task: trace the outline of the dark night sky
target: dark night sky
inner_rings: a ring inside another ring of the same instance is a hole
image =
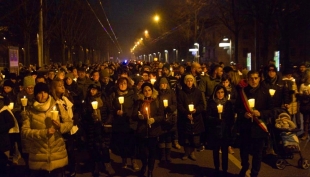
[[[124,54],[128,56],[130,49],[134,44],[136,35],[141,31],[141,37],[142,37],[144,30],[148,28],[147,25],[151,23],[152,19],[156,12],[156,10],[159,4],[160,0],[110,0],[108,7],[109,8],[105,8],[108,17],[114,31],[117,37]]]

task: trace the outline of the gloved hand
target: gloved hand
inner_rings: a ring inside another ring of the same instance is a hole
[[[99,120],[99,116],[97,114],[93,113],[92,115],[92,119],[93,117],[94,122],[98,122]]]
[[[138,118],[141,120],[145,119],[144,118],[144,116],[140,113],[142,112],[138,111]]]
[[[147,124],[151,125],[152,124],[156,121],[155,120],[154,118],[150,118],[147,120]]]

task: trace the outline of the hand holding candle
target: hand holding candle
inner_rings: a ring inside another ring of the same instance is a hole
[[[276,91],[277,90],[271,89],[269,89],[269,94],[270,92],[271,97],[273,97]]]
[[[221,114],[223,111],[223,105],[219,104],[217,107],[219,115],[219,119],[221,119]]]
[[[164,99],[166,100],[163,100],[163,103],[165,108],[168,107],[168,100]]]
[[[121,112],[122,110],[122,105],[124,102],[124,98],[125,97],[122,96],[118,97],[119,102],[121,106]]]
[[[57,121],[58,115],[58,111],[56,110],[56,106],[54,106],[52,111],[51,112],[52,116],[52,120]]]
[[[190,113],[191,111],[191,116],[192,118],[192,113],[194,110],[194,104],[189,104],[188,106],[189,108]],[[193,120],[191,120],[191,124],[194,124]]]
[[[12,101],[8,106],[9,109],[12,110],[13,110],[14,106],[14,103]]]
[[[254,110],[255,104],[255,99],[249,99],[248,101],[249,107],[253,110]],[[253,123],[253,119],[252,117],[252,121]]]
[[[146,107],[147,119],[148,120],[149,120],[149,116],[148,107]],[[151,128],[151,124],[149,124],[149,128]]]
[[[24,112],[25,110],[25,106],[26,108],[28,100],[25,95],[22,99],[21,97],[21,103],[24,108]]]
[[[98,109],[98,101],[95,101],[91,102],[92,107],[94,110],[94,114],[96,115],[97,114],[96,110]]]

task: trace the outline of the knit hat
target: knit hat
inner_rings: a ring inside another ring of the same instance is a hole
[[[99,74],[100,74],[100,78],[107,77],[111,76],[109,74],[109,70],[107,69],[103,69],[105,70],[101,70]]]
[[[90,89],[94,88],[98,90],[99,92],[101,89],[101,84],[98,82],[96,81],[94,82],[90,85],[89,85],[88,89]]]
[[[189,79],[193,79],[194,82],[195,80],[195,79],[193,75],[189,74],[184,77],[184,82],[186,85],[186,81]]]
[[[162,69],[166,68],[166,69],[170,70],[170,65],[168,63],[163,65]]]
[[[45,83],[39,82],[41,83],[37,83],[34,88],[34,96],[35,96],[39,93],[43,91],[47,93],[49,93],[49,89],[47,84]]]
[[[150,83],[146,82],[142,84],[141,89],[143,92],[144,88],[144,87],[148,86],[149,87],[153,90],[153,85]]]
[[[74,78],[73,73],[67,73],[65,76],[65,78],[71,78],[73,81]]]
[[[136,85],[141,81],[143,81],[143,77],[141,76],[137,76],[133,77],[134,84]]]
[[[35,86],[35,79],[31,76],[26,76],[23,81],[23,85],[24,87]]]
[[[3,86],[3,87],[7,86],[13,88],[14,88],[14,83],[9,79],[10,80],[5,80]]]
[[[159,84],[168,84],[169,83],[166,77],[161,77],[163,78],[160,78]]]

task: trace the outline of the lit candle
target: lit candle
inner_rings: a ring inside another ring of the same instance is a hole
[[[119,102],[121,105],[121,111],[122,109],[122,105],[124,102],[124,98],[125,97],[122,96],[118,97]]]
[[[164,99],[166,100],[163,100],[164,107],[168,107],[168,100]]]
[[[14,106],[14,103],[12,101],[8,106],[9,109],[12,110],[13,110]]]
[[[219,104],[218,106],[217,104],[218,113],[222,113],[223,111],[223,105]]]
[[[152,85],[154,85],[154,84],[156,81],[156,79],[150,79]]]
[[[147,119],[148,121],[149,117],[148,106],[147,108],[146,106]],[[151,128],[151,124],[149,124],[149,128]]]
[[[95,101],[91,102],[93,108],[95,111],[98,107],[98,101]]]
[[[171,66],[170,70],[171,72],[171,76],[174,76],[173,68]]]
[[[274,95],[276,91],[277,90],[271,89],[269,89],[269,92],[271,96],[275,96]]]
[[[204,75],[204,72],[202,72],[201,75]]]
[[[72,79],[76,82],[77,80],[77,78]]]
[[[24,108],[24,112],[25,110],[25,106],[26,108],[28,100],[25,95],[22,99],[21,97],[21,103]]]
[[[139,76],[139,74],[136,75]]]
[[[5,78],[5,75],[3,75],[3,78]]]
[[[58,117],[58,111],[56,110],[56,106],[54,106],[52,111],[51,112],[52,116],[52,120],[55,120],[56,121]]]
[[[194,104],[189,104],[188,107],[189,107],[189,111],[192,112],[194,109]]]
[[[252,110],[255,106],[255,99],[250,99],[248,100],[249,106]]]
[[[228,100],[230,100],[230,94],[228,94]]]

